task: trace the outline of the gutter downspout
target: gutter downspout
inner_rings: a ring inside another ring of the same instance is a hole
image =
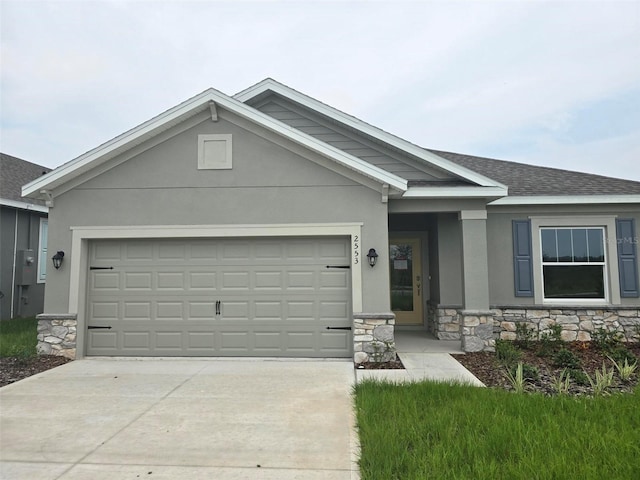
[[[10,318],[14,318],[14,305],[15,289],[16,267],[17,248],[18,230],[18,209],[16,209],[15,212],[14,240],[13,259],[12,282],[11,293],[11,297]]]

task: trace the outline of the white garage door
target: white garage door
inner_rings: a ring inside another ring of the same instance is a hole
[[[350,261],[349,244],[346,238],[289,238],[243,239],[109,240],[93,242],[90,248],[88,298],[87,355],[174,356],[250,356],[349,357],[352,349],[350,298]]]

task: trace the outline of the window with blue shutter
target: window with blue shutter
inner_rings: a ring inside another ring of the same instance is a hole
[[[530,297],[534,296],[532,258],[531,225],[529,220],[512,220],[513,243],[514,273],[515,297]]]
[[[640,291],[638,279],[637,254],[636,246],[638,239],[635,235],[635,224],[634,219],[616,219],[616,228],[618,259],[620,282],[620,295],[627,298],[631,297],[636,298],[640,296]]]

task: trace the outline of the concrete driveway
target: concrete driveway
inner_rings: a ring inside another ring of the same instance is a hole
[[[357,445],[352,407],[351,390],[354,379],[353,364],[349,361],[273,360],[267,359],[111,359],[92,358],[73,362],[0,389],[0,479],[76,480],[129,479],[321,479],[325,480],[358,478],[356,461]]]

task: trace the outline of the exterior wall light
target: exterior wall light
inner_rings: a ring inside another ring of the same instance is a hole
[[[59,269],[62,263],[64,256],[65,255],[63,251],[57,251],[57,252],[52,258],[53,265],[55,269]]]
[[[378,255],[375,249],[371,248],[368,252],[366,256],[367,256],[369,265],[372,267],[376,266]]]

